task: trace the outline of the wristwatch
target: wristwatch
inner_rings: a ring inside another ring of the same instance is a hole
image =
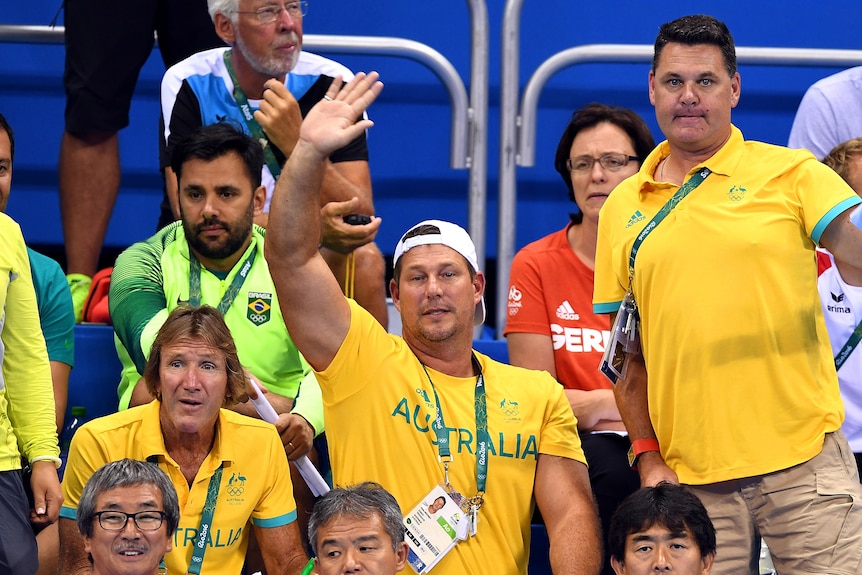
[[[632,469],[637,469],[637,462],[640,456],[644,453],[652,451],[660,452],[660,447],[657,439],[639,439],[633,441],[628,452],[628,458],[629,464]]]

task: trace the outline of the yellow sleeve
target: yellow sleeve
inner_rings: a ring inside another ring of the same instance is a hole
[[[270,482],[256,506],[252,515],[252,523],[259,527],[269,528],[278,527],[291,523],[297,518],[289,465],[279,438],[274,428],[265,432],[265,438],[260,443],[265,443],[268,447],[260,450],[261,461],[267,461],[266,467],[261,468],[267,470]]]
[[[322,397],[320,387],[316,376],[303,359],[303,364],[306,365],[307,372],[300,383],[298,394],[296,398],[292,413],[302,416],[314,429],[315,433],[315,437],[319,436],[324,430],[323,408]]]
[[[49,458],[59,463],[59,449],[56,428],[52,380],[45,341],[41,330],[35,292],[26,247],[19,226],[4,215],[0,228],[0,249],[4,253],[2,265],[7,285],[4,306],[5,315],[2,325],[2,342],[3,346],[2,369],[9,418],[21,452],[31,461]]]
[[[548,386],[548,400],[538,448],[540,453],[573,459],[586,464],[586,458],[583,452],[577,429],[577,421],[572,412],[571,407],[564,393],[564,388],[560,385],[544,371],[542,376],[551,381],[553,385]]]
[[[77,507],[85,484],[97,469],[109,462],[110,458],[90,425],[85,424],[77,430],[72,439],[62,484],[64,500],[60,515],[62,517],[74,520]]]

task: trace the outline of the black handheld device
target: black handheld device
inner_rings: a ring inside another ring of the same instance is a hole
[[[343,221],[348,224],[353,225],[365,225],[371,223],[371,217],[363,214],[350,214],[343,217]]]

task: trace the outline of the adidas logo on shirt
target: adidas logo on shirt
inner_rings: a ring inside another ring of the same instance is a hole
[[[625,227],[627,229],[639,222],[644,220],[645,218],[640,211],[641,210],[636,210],[634,214],[633,213]]]
[[[578,320],[579,316],[574,310],[568,301],[566,300],[557,308],[556,312],[556,316],[561,319],[566,320]]]

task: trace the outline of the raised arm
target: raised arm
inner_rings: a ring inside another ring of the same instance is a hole
[[[284,84],[275,80],[271,80],[266,83],[266,88],[259,112],[254,115],[259,123],[262,116],[270,121],[265,130],[268,138],[289,158],[300,138],[301,125],[305,121],[302,117],[296,100]],[[358,198],[357,212],[372,216],[374,212],[370,174],[367,161],[361,160],[327,163],[320,190],[321,205],[333,201],[343,201]],[[353,139],[363,134],[360,130]],[[354,141],[349,139],[344,145]]]
[[[330,154],[355,138],[373,124],[368,120],[355,121],[376,98],[383,88],[375,72],[367,75],[360,73],[342,91],[340,78],[334,81],[326,96],[310,110],[301,126],[299,139],[277,183],[271,203],[270,218],[265,247],[266,257],[279,299],[284,302],[283,315],[287,328],[298,348],[312,367],[320,371],[329,365],[347,334],[350,320],[349,307],[338,283],[318,251],[318,239],[320,235],[320,190]],[[265,112],[255,116],[268,135],[277,128]]]

